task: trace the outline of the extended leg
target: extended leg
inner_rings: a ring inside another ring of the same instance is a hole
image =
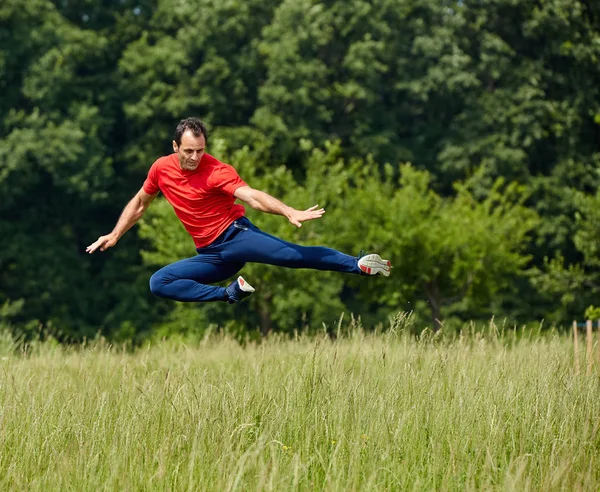
[[[248,262],[257,262],[292,268],[304,268],[361,274],[357,258],[326,247],[319,247],[301,246],[281,239],[263,232],[247,221],[247,230],[240,232],[230,241],[214,248],[220,252],[224,260],[243,263]]]

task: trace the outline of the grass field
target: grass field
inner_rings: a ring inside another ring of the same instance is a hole
[[[367,335],[360,331],[334,341],[317,337],[288,340],[275,338],[243,347],[228,337],[213,336],[193,346],[163,342],[131,352],[98,342],[86,347],[65,349],[49,343],[36,346],[26,355],[11,352],[6,343],[0,365],[0,490],[86,491],[109,490],[491,490],[600,490],[600,389],[598,374],[574,376],[572,343],[566,335],[524,336],[511,332],[459,337],[451,341],[431,338],[420,341],[395,330],[388,333]]]

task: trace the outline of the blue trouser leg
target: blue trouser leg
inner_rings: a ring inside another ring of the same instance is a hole
[[[234,275],[248,262],[262,263],[291,268],[306,268],[360,274],[356,257],[344,254],[331,248],[301,246],[280,239],[264,232],[257,228],[246,218],[241,218],[229,227],[217,240],[207,247],[198,249],[198,255],[166,266],[155,273],[150,280],[150,289],[155,295],[180,301],[189,301],[204,302],[220,300],[225,301],[227,298],[224,287],[205,285],[222,281]]]
[[[215,247],[214,251],[220,252],[223,259],[227,261],[244,263],[249,262],[263,263],[290,268],[303,268],[361,274],[356,257],[345,254],[333,249],[319,246],[301,246],[281,239],[261,231],[246,218],[242,218],[236,222],[244,228],[230,240]]]
[[[207,258],[205,254],[181,260],[166,266],[156,272],[150,279],[150,289],[152,293],[160,297],[186,302],[206,302],[219,300],[223,301],[227,300],[225,288],[217,286],[205,285],[220,282],[234,275],[243,267],[243,263],[226,262],[218,257]]]

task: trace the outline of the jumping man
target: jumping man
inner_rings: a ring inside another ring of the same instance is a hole
[[[252,188],[243,181],[232,166],[221,162],[206,152],[207,128],[197,117],[181,120],[176,129],[173,144],[174,153],[158,159],[151,167],[143,186],[126,206],[112,232],[99,238],[85,250],[91,254],[97,250],[104,251],[113,246],[142,216],[160,190],[194,240],[198,255],[165,266],[150,278],[150,289],[157,296],[179,301],[196,302],[223,301],[235,303],[250,295],[255,289],[240,276],[226,288],[211,285],[237,274],[247,262],[257,262],[291,268],[308,268],[366,275],[390,274],[391,263],[376,254],[367,255],[358,259],[329,248],[300,246],[280,239],[261,231],[244,216],[245,208],[235,202],[237,198],[256,210],[286,217],[294,225],[300,228],[303,222],[321,217],[326,211],[316,205],[303,211],[292,208],[264,192]]]

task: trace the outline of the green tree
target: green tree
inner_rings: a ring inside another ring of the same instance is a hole
[[[466,184],[457,185],[457,197],[444,199],[432,191],[429,173],[404,165],[400,179],[396,181],[391,165],[382,174],[374,161],[355,160],[349,163],[342,159],[339,145],[329,145],[325,151],[315,149],[311,151],[305,181],[301,184],[283,167],[267,172],[258,167],[247,149],[234,153],[231,159],[241,175],[251,186],[263,189],[298,208],[318,203],[328,210],[323,218],[295,230],[284,218],[250,211],[249,215],[258,226],[282,238],[306,245],[326,245],[354,255],[363,247],[390,256],[395,267],[390,278],[374,278],[306,270],[295,270],[252,264],[244,267],[244,275],[257,289],[257,293],[234,310],[229,305],[194,305],[184,308],[171,303],[184,326],[191,325],[185,321],[189,311],[206,326],[210,323],[225,324],[235,318],[243,329],[259,327],[263,333],[273,329],[290,332],[298,328],[298,319],[317,326],[333,323],[343,311],[366,317],[373,321],[381,321],[398,310],[399,306],[413,305],[421,299],[428,301],[436,330],[445,313],[481,316],[489,316],[502,307],[494,302],[495,296],[510,287],[511,280],[525,271],[529,257],[524,253],[528,240],[528,235],[538,222],[535,213],[522,206],[526,195],[521,187],[498,182],[485,200],[477,201]],[[191,242],[166,203],[162,202],[143,222],[142,234],[153,246],[143,255],[149,263],[158,266],[192,255]],[[378,317],[369,315],[379,309]]]
[[[359,0],[331,2],[312,0],[293,1],[285,0],[277,9],[272,23],[265,30],[259,47],[267,70],[265,82],[259,89],[259,104],[251,121],[269,137],[277,156],[284,159],[292,158],[302,150],[297,146],[300,139],[310,140],[314,145],[320,146],[327,140],[340,140],[348,153],[357,152],[361,157],[371,153],[381,160],[396,162],[414,157],[410,142],[415,133],[411,130],[410,102],[402,96],[401,82],[409,79],[411,53],[410,46],[415,30],[417,11],[426,14],[440,8],[425,2],[408,2],[393,0],[374,2]]]
[[[213,128],[223,128],[222,133],[227,133],[229,139],[244,143],[244,135],[252,134],[247,128],[237,129],[246,126],[255,108],[258,87],[265,72],[258,55],[257,44],[262,28],[269,23],[278,1],[203,0],[193,3],[170,0],[160,0],[146,29],[138,39],[128,45],[120,61],[121,86],[124,108],[128,124],[126,155],[132,164],[145,168],[158,154],[169,150],[169,137],[177,121],[186,116],[199,115]]]
[[[0,5],[0,253],[0,304],[24,301],[10,323],[55,325],[71,336],[88,336],[100,329],[114,337],[128,337],[169,317],[173,329],[182,308],[150,297],[146,280],[160,258],[142,260],[139,249],[155,250],[153,239],[139,238],[135,228],[111,254],[89,258],[82,253],[86,244],[112,227],[124,203],[138,189],[152,160],[170,151],[170,137],[176,121],[191,114],[203,116],[229,149],[225,152],[257,184],[298,206],[317,201],[328,207],[327,219],[296,232],[278,217],[253,216],[259,224],[284,237],[308,244],[327,244],[352,254],[364,249],[400,248],[396,273],[422,249],[454,275],[444,280],[419,262],[427,277],[402,276],[407,282],[386,292],[381,280],[299,273],[251,265],[249,272],[265,282],[250,311],[234,313],[243,326],[291,330],[301,320],[331,320],[343,309],[381,320],[386,308],[443,305],[432,317],[477,316],[497,312],[565,320],[587,306],[596,289],[592,211],[578,199],[577,191],[592,200],[598,188],[600,108],[600,5],[586,0],[482,0],[478,2],[408,0],[252,1],[92,0],[4,0]],[[463,216],[493,232],[509,224],[507,217],[481,211],[488,200],[517,214],[526,225],[534,220],[521,208],[527,204],[541,219],[529,234],[516,227],[527,252],[508,242],[504,253],[495,252],[478,236],[468,255],[451,227],[469,227]],[[423,224],[400,244],[375,240],[411,221],[388,204],[397,201],[409,210],[420,202]],[[495,290],[481,272],[467,273],[477,258],[497,258],[510,253]],[[194,310],[206,319],[226,323],[232,313],[224,305]],[[358,234],[372,208],[377,211],[380,236]],[[532,282],[518,274],[527,256],[535,267]],[[499,178],[511,184],[504,188],[508,202],[501,204]],[[320,287],[327,301],[314,306]],[[423,200],[413,203],[406,197],[410,191]],[[427,181],[426,191],[418,192],[419,179]],[[322,153],[327,141],[341,142]],[[435,242],[426,231],[444,236]],[[413,168],[400,168],[401,162],[413,162]],[[456,247],[453,260],[443,257]],[[288,298],[276,289],[285,285]]]
[[[510,288],[512,281],[526,271],[529,257],[526,251],[530,235],[538,222],[536,214],[523,205],[527,195],[523,188],[513,183],[506,185],[500,179],[484,200],[474,198],[470,184],[456,184],[456,197],[443,198],[433,190],[430,173],[406,165],[402,166],[400,177],[396,181],[393,167],[388,165],[382,173],[374,163],[357,161],[346,170],[350,179],[344,200],[335,207],[334,232],[339,246],[348,248],[353,244],[363,244],[368,248],[390,254],[393,266],[392,276],[383,283],[364,282],[361,300],[367,303],[375,300],[389,309],[401,306],[418,306],[422,300],[428,303],[435,330],[447,315],[456,314],[466,317],[485,317],[502,312],[503,308],[498,296]]]
[[[78,247],[84,239],[89,219],[85,207],[78,204],[97,200],[103,197],[103,183],[111,177],[111,161],[102,139],[107,123],[102,113],[95,88],[104,78],[103,53],[108,47],[102,36],[76,28],[65,21],[49,1],[35,0],[24,5],[19,2],[5,1],[0,8],[0,18],[3,25],[0,57],[3,61],[0,84],[8,87],[8,97],[2,99],[2,124],[0,128],[0,248],[2,255],[0,266],[0,300],[22,298],[26,301],[21,313],[25,319],[37,319],[42,323],[52,323],[73,334],[85,332],[86,327],[78,324],[87,317],[88,307],[95,302],[88,287],[91,279],[85,265],[80,262]],[[93,325],[96,320],[86,318]]]
[[[577,209],[575,216],[575,229],[573,240],[578,255],[576,261],[569,261],[561,253],[551,258],[546,257],[543,267],[536,268],[532,277],[534,283],[546,296],[554,302],[553,309],[549,310],[549,317],[552,322],[568,322],[572,316],[576,319],[582,316],[586,308],[593,304],[597,304],[597,297],[600,290],[600,251],[598,245],[598,238],[600,234],[600,191],[594,195],[581,192],[574,192],[574,199]]]
[[[61,333],[64,340],[92,336],[102,327],[106,334],[117,331],[122,322],[132,316],[143,320],[143,298],[125,294],[140,263],[136,250],[125,247],[107,263],[104,258],[88,258],[83,251],[98,227],[114,222],[122,205],[119,195],[121,181],[118,130],[121,121],[115,73],[121,43],[136,29],[133,21],[120,33],[114,27],[126,16],[135,15],[131,10],[124,13],[125,4],[99,7],[89,2],[56,2],[37,0],[25,3],[8,0],[0,5],[0,85],[7,96],[0,101],[0,253],[0,299],[24,299],[24,304],[17,316],[20,326],[42,326]]]

